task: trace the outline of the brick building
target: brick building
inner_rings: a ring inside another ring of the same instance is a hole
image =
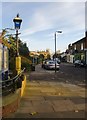
[[[69,44],[68,47],[68,51],[69,51],[67,55],[68,61],[69,63],[70,61],[70,57],[72,56],[72,60],[71,61],[75,62],[74,61],[74,60],[78,60],[77,59],[85,61],[87,65],[87,50],[86,52],[87,48],[87,41],[86,37],[83,38],[73,43],[71,44],[73,45]]]

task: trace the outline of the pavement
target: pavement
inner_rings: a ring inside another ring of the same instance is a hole
[[[78,86],[73,84],[66,83],[54,81],[50,81],[48,80],[47,82],[43,80],[42,81],[38,80],[34,80],[34,79],[31,80],[27,79],[27,82],[24,94],[21,100],[21,101],[20,105],[18,109],[15,113],[9,115],[7,118],[83,118],[87,117],[85,115],[86,111],[87,113],[86,109],[87,101],[85,95],[86,89],[83,87]],[[27,75],[28,77],[28,74]]]

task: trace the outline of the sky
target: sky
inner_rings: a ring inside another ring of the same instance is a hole
[[[62,33],[56,33],[57,49],[63,52],[67,49],[68,45],[73,43],[79,40],[85,36],[85,1],[83,0],[83,2],[81,1],[76,1],[78,2],[73,1],[69,2],[68,1],[58,2],[48,2],[52,0],[50,0],[45,2],[35,2],[35,0],[32,1],[34,2],[30,2],[26,1],[27,2],[21,1],[19,0],[19,2],[15,0],[15,1],[13,0],[13,2],[6,0],[4,0],[0,5],[2,9],[1,9],[2,11],[0,13],[0,17],[2,17],[2,26],[0,26],[2,28],[14,28],[14,25],[13,20],[16,16],[18,12],[22,20],[22,24],[21,27],[19,31],[21,33],[19,36],[22,41],[27,43],[27,47],[28,46],[30,51],[44,50],[49,49],[53,52],[55,51],[55,36],[54,36],[56,31],[62,31]],[[12,32],[13,34],[15,33],[15,29],[14,31],[9,31]]]

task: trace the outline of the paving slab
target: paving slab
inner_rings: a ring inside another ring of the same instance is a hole
[[[87,101],[86,98],[79,97],[77,98],[78,97],[75,97],[71,98],[71,101],[75,104],[84,104],[85,103],[86,105]]]
[[[59,85],[57,81],[57,85],[55,82],[47,82],[47,85],[46,82],[36,81],[27,81],[27,86],[26,86],[24,94],[21,100],[21,101],[18,111],[14,113],[15,114],[10,116],[13,118],[70,118],[77,118],[81,117],[81,118],[85,117],[84,110],[85,112],[85,94],[84,89],[75,85],[65,84],[65,86],[64,87],[64,83],[59,83]],[[29,113],[34,113],[32,112],[36,112],[36,114],[32,115]]]
[[[82,120],[86,117],[85,116],[85,112],[84,111],[80,111],[77,113],[78,112],[73,112],[69,111],[71,112],[64,111],[62,112],[50,112],[46,113],[48,112],[41,113],[37,113],[34,115],[29,114],[31,113],[19,113],[12,115],[10,115],[10,117],[8,115],[8,118],[48,118],[52,119],[50,118],[58,118],[56,119],[61,118],[65,118],[63,119],[68,118],[76,118],[74,119],[78,118],[78,120],[81,120],[82,117],[83,119]]]
[[[56,92],[55,88],[48,87],[44,87],[41,91],[42,93],[45,92],[51,92],[55,93]]]

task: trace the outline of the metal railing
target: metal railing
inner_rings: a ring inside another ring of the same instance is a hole
[[[22,84],[23,79],[24,81],[24,77],[23,73],[25,69],[25,67],[20,73],[13,78],[8,80],[0,81],[0,97],[2,95],[3,96],[7,95],[11,93],[14,93],[16,89],[21,88]]]

